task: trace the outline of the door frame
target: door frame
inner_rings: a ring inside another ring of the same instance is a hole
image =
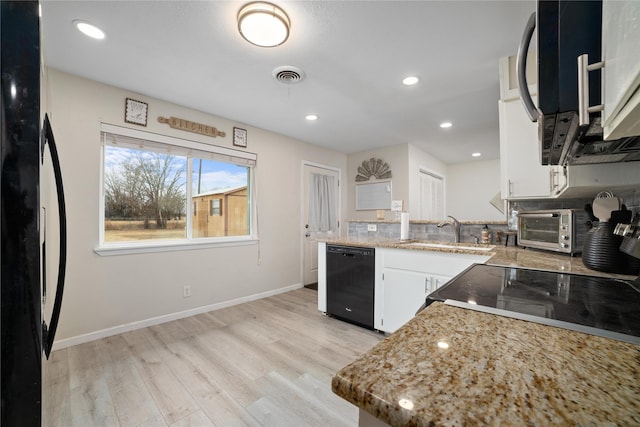
[[[300,254],[300,267],[299,271],[300,283],[303,287],[305,278],[304,274],[305,268],[305,239],[303,230],[306,223],[306,218],[304,218],[305,206],[305,196],[304,182],[305,166],[309,166],[323,169],[338,173],[338,193],[337,197],[338,223],[337,236],[341,236],[342,224],[342,195],[343,172],[340,168],[302,159],[301,164],[300,187],[300,223],[299,230],[301,230],[300,237],[300,245],[301,249]]]

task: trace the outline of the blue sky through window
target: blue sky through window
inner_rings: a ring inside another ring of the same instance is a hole
[[[204,159],[202,161],[202,167],[200,170],[200,159],[194,157],[192,167],[192,190],[193,194],[197,194],[198,186],[198,179],[200,175],[200,193],[210,192],[212,191],[246,186],[248,178],[248,168],[230,163]],[[122,171],[122,165],[140,155],[144,157],[151,155],[149,151],[128,148],[109,146],[105,146],[105,159],[104,163],[106,175],[113,173],[118,174]],[[172,166],[177,169],[182,168],[186,175],[186,169],[185,157],[176,155]],[[184,174],[183,182],[187,180]]]

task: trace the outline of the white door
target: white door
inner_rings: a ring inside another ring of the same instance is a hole
[[[444,219],[444,177],[438,175],[420,168],[420,219],[425,220],[440,219]]]
[[[318,283],[318,248],[317,239],[339,237],[339,214],[340,210],[339,203],[340,198],[339,185],[339,170],[304,163],[303,172],[303,211],[302,216],[303,254],[302,258],[303,280],[303,285]]]

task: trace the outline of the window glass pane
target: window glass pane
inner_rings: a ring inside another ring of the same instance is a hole
[[[119,242],[149,240],[182,239],[186,238],[186,157],[140,149],[125,148],[106,145],[104,149],[104,185],[105,201],[104,242]]]
[[[192,234],[193,238],[224,236],[240,236],[249,234],[249,195],[248,188],[250,168],[230,163],[198,158],[193,158],[192,163],[192,199],[197,206],[198,212],[194,215],[192,225]]]
[[[211,200],[211,208],[210,215],[220,215],[222,214],[221,205],[221,200],[222,199],[219,198]]]

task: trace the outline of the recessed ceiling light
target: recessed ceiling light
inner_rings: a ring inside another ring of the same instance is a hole
[[[254,2],[244,5],[237,14],[238,30],[244,39],[253,44],[262,47],[273,47],[283,44],[288,38],[291,24],[288,16],[282,9],[275,5],[267,2]]]
[[[475,152],[471,154],[474,157],[480,157],[481,155],[481,153],[479,152]]]
[[[443,128],[448,128],[452,127],[452,123],[450,122],[444,122],[440,124],[440,127]]]
[[[312,114],[308,114],[310,115],[305,116],[305,119],[309,121],[314,121],[318,119],[318,115]]]
[[[79,20],[74,20],[73,23],[76,27],[81,32],[89,37],[100,40],[105,38],[105,34],[102,30],[95,26],[86,22]]]
[[[402,83],[407,86],[415,85],[419,80],[419,78],[414,76],[410,76],[403,79]]]

